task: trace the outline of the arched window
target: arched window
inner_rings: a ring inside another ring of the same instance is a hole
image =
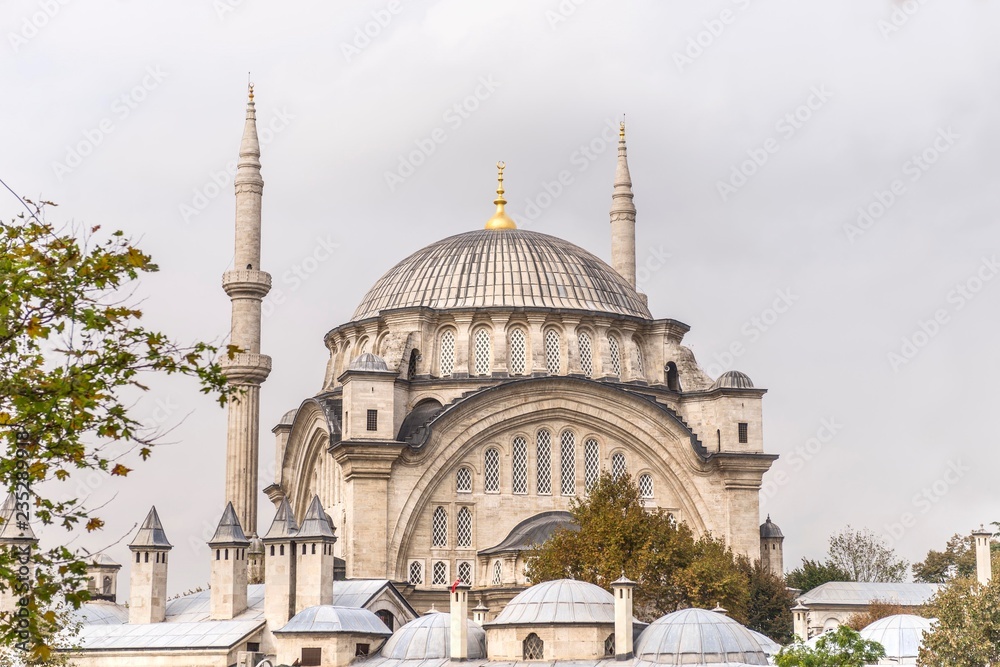
[[[472,475],[469,468],[463,467],[458,470],[456,474],[456,491],[459,493],[471,493],[472,489]]]
[[[444,378],[453,374],[455,362],[455,332],[451,329],[445,329],[440,336],[439,349],[439,365],[440,375]]]
[[[611,657],[615,656],[615,636],[613,632],[605,639],[604,646],[604,651],[605,657]]]
[[[500,560],[494,562],[493,568],[492,585],[498,586],[502,584],[503,575],[502,564]]]
[[[499,454],[498,450],[494,449],[488,449],[485,454],[484,461],[484,490],[488,493],[498,493],[500,489]]]
[[[442,561],[437,561],[433,564],[432,577],[432,585],[441,585],[448,584],[448,566],[446,562]]]
[[[472,563],[468,561],[460,561],[458,564],[458,572],[457,570],[458,577],[462,582],[468,585],[472,585]]]
[[[551,329],[546,332],[544,341],[545,343],[546,366],[548,374],[553,375],[559,375],[561,368],[561,361],[560,338],[559,332],[553,329]]]
[[[520,328],[515,328],[510,332],[509,343],[510,373],[513,375],[521,375],[525,374],[527,365],[527,344],[525,331]]]
[[[548,430],[543,429],[537,432],[536,447],[536,463],[537,483],[536,490],[538,494],[546,495],[551,493],[551,436]]]
[[[614,479],[618,479],[627,473],[627,464],[625,455],[619,452],[613,455],[611,461],[611,472]]]
[[[524,660],[544,660],[544,641],[535,633],[531,633],[523,640],[522,654]]]
[[[620,377],[622,368],[621,361],[621,347],[616,335],[609,335],[608,340],[611,366],[613,374]]]
[[[395,617],[390,611],[386,610],[380,610],[375,612],[375,614],[386,626],[390,631],[394,631],[395,621]]]
[[[512,453],[512,492],[515,494],[526,494],[528,490],[527,475],[527,445],[526,440],[522,437],[516,437],[513,442]]]
[[[369,341],[368,337],[362,337],[359,341],[356,347],[356,352],[355,357],[359,356],[364,353],[369,352]]]
[[[676,364],[671,361],[665,365],[666,382],[669,390],[679,392],[681,389],[679,378],[679,373]]]
[[[472,515],[469,507],[461,507],[457,515],[456,533],[457,535],[457,546],[461,548],[470,548],[472,545]]]
[[[442,507],[438,507],[434,510],[432,524],[432,546],[437,547],[447,547],[448,531],[447,511]]]
[[[580,361],[582,372],[587,376],[593,376],[593,365],[592,340],[589,334],[585,332],[578,332],[578,341]]]
[[[489,329],[481,328],[476,331],[474,338],[474,345],[475,371],[477,375],[489,375],[491,372],[492,356],[491,343],[491,333]]]
[[[419,561],[412,561],[409,566],[408,577],[408,582],[412,585],[419,585],[423,584],[423,564]]]
[[[112,580],[110,576],[104,576],[103,581],[102,594],[106,596],[112,595]]]
[[[576,482],[575,435],[570,431],[564,431],[561,436],[560,458],[561,460],[561,493],[565,496],[570,496],[575,495],[576,487]]]
[[[651,475],[647,473],[641,474],[638,479],[638,488],[640,497],[647,499],[650,499],[654,497],[654,492],[653,481]]]
[[[644,356],[642,350],[641,341],[637,338],[633,336],[634,362],[634,370],[636,375],[641,377],[645,375],[644,370]]]
[[[598,481],[600,474],[600,450],[598,442],[594,439],[588,439],[585,444],[585,490],[589,494]]]
[[[417,372],[417,366],[419,355],[419,350],[413,349],[410,354],[407,371],[407,379],[411,380],[415,379]]]

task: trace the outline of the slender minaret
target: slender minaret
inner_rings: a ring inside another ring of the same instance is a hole
[[[628,165],[624,121],[621,122],[618,155],[610,217],[612,232],[612,266],[634,289],[636,285],[636,252],[635,229],[636,211],[633,200],[632,184]]]
[[[261,206],[263,182],[260,172],[260,149],[257,135],[253,88],[251,83],[245,126],[240,147],[237,173],[235,179],[236,208],[234,268],[223,275],[223,287],[232,302],[231,344],[243,350],[231,359],[224,355],[221,362],[230,383],[243,391],[228,404],[226,500],[232,503],[240,523],[253,536],[257,530],[257,503],[260,385],[267,379],[271,368],[271,357],[260,354],[261,322],[261,302],[271,288],[271,275],[260,270],[261,238]]]

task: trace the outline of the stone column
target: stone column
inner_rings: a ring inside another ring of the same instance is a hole
[[[455,364],[452,377],[457,378],[468,378],[472,370],[472,364],[470,363],[471,329],[472,318],[471,314],[466,314],[462,313],[454,316],[456,330],[455,353]]]

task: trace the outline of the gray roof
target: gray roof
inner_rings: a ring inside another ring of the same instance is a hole
[[[450,613],[430,613],[402,626],[387,640],[380,653],[383,658],[406,660],[422,660],[450,658],[450,630],[451,618]],[[468,637],[467,642],[469,660],[486,658],[486,637],[483,628],[471,620],[467,620]]]
[[[120,569],[122,565],[104,553],[99,553],[90,556],[87,560],[88,566],[94,566]]]
[[[193,649],[226,649],[234,647],[262,628],[265,623],[261,620],[247,621],[233,620],[229,621],[208,621],[193,623],[171,623],[104,625],[88,625],[83,628],[76,640],[81,649],[88,651],[113,650],[170,650]]]
[[[864,639],[878,642],[885,648],[886,658],[898,661],[902,659],[915,659],[918,654],[925,632],[930,632],[933,626],[934,621],[914,615],[908,615],[904,614],[885,617],[865,627],[860,633]]]
[[[536,584],[516,595],[488,626],[536,624],[614,624],[614,598],[611,593],[593,584],[577,580],[561,579]]]
[[[526,550],[549,539],[555,531],[561,528],[579,531],[579,525],[574,522],[570,513],[565,511],[547,511],[524,520],[517,524],[500,544],[480,551],[479,555],[491,555],[506,552]]]
[[[891,602],[902,605],[915,606],[926,604],[941,586],[937,584],[911,583],[828,582],[799,596],[796,600],[809,607],[816,605],[845,606],[867,605],[876,600]]]
[[[349,371],[376,372],[390,372],[386,362],[381,356],[366,352],[360,355],[351,361],[348,368]]]
[[[384,588],[390,585],[389,579],[354,579],[352,580],[334,580],[333,585],[333,599],[335,606],[361,608],[369,602]]]
[[[782,646],[765,635],[747,627],[747,630],[761,646],[766,656],[771,657],[775,655],[781,650]]]
[[[723,614],[701,609],[684,609],[667,615],[653,622],[638,637],[635,648],[635,657],[639,661],[673,665],[736,663],[755,665],[768,665],[764,650],[748,629]]]
[[[779,527],[771,521],[770,517],[768,514],[766,521],[760,525],[760,538],[782,538],[784,537]]]
[[[360,633],[389,637],[392,633],[376,615],[367,609],[326,605],[308,607],[297,614],[275,633],[319,633],[324,634],[347,633]]]
[[[280,503],[268,533],[264,536],[263,540],[280,540],[292,538],[296,535],[298,529],[295,520],[294,514],[288,502],[287,498],[283,497]]]
[[[128,610],[122,605],[107,600],[94,600],[81,605],[79,609],[69,611],[73,620],[85,625],[120,625],[128,622]]]
[[[170,600],[166,603],[165,618],[166,623],[180,623],[201,622],[211,620],[211,590],[203,590]],[[247,609],[233,620],[262,620],[264,616],[264,584],[250,584],[248,588]]]
[[[749,376],[739,371],[732,370],[724,373],[712,384],[711,389],[723,388],[738,389],[752,389],[754,386]]]
[[[214,535],[208,543],[210,547],[229,545],[242,546],[249,546],[250,542],[246,537],[234,509],[232,502],[229,502],[226,507],[221,518]]]
[[[279,421],[279,425],[290,425],[293,423],[295,415],[297,414],[298,408],[287,411]]]
[[[475,308],[537,308],[568,309],[632,316],[651,320],[650,312],[640,296],[613,268],[591,253],[567,241],[534,231],[506,229],[472,231],[449,237],[423,248],[402,261],[382,276],[363,298],[352,317],[353,321],[374,317],[384,310],[414,307],[442,309]]]
[[[330,541],[335,541],[336,539],[332,528],[320,501],[318,495],[315,495],[308,508],[302,523],[296,535],[297,539],[312,539]]]
[[[153,506],[147,516],[132,542],[129,544],[130,548],[147,548],[168,549],[172,548],[165,534],[157,512],[155,506]]]
[[[9,541],[22,542],[27,542],[38,541],[29,522],[24,522],[18,523],[17,518],[16,501],[13,493],[9,493],[0,510],[0,518],[4,522],[0,528],[0,539]]]

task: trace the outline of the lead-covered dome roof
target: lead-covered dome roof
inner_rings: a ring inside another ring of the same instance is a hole
[[[421,661],[425,660],[451,658],[450,642],[451,622],[450,613],[429,613],[402,626],[388,639],[381,650],[381,656],[388,659]],[[467,619],[467,647],[469,659],[486,659],[486,642],[485,631],[473,621]]]
[[[591,253],[567,241],[535,231],[505,229],[472,231],[447,238],[430,245],[409,256],[387,272],[367,293],[353,315],[353,321],[374,317],[384,310],[421,306],[437,309],[480,308],[547,308],[591,311],[651,319],[650,313],[642,298],[613,268]]]
[[[562,579],[537,584],[517,594],[489,626],[541,624],[615,624],[614,598],[611,593],[591,583],[576,580]]]
[[[671,665],[734,663],[754,665],[767,665],[768,661],[762,646],[744,626],[722,614],[702,609],[690,608],[671,613],[653,622],[638,637],[635,650],[635,658],[641,663],[653,663]]]
[[[933,626],[932,621],[915,615],[903,614],[885,617],[865,627],[859,632],[864,639],[878,642],[885,648],[886,658],[893,659],[897,661],[910,658],[917,658],[924,634],[930,632]]]

